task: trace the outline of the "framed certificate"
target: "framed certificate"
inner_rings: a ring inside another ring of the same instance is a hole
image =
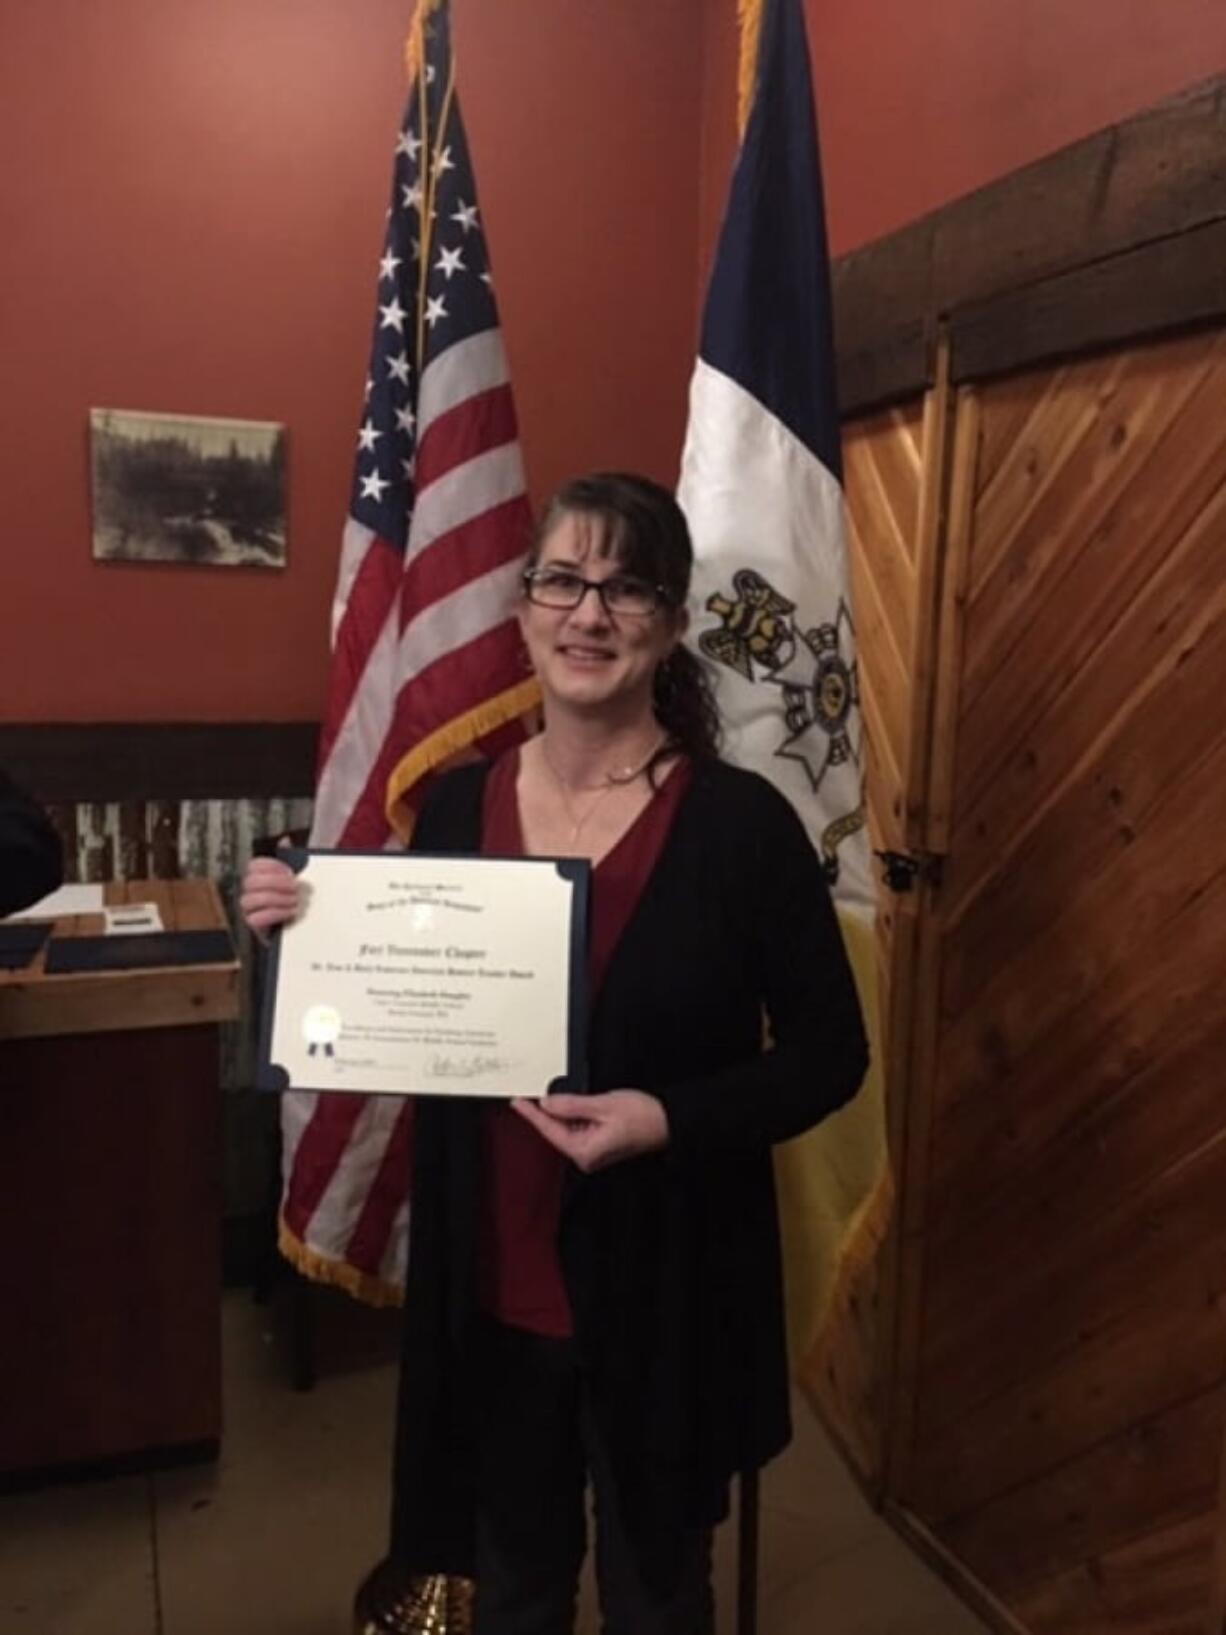
[[[536,1098],[556,1089],[583,1089],[586,939],[590,866],[585,860],[289,851],[277,854],[299,874],[304,906],[298,918],[275,933],[262,1018],[258,1083],[262,1088],[368,1094],[429,1094]]]

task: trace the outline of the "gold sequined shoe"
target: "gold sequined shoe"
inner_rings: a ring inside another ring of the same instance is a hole
[[[442,1575],[410,1576],[386,1559],[370,1573],[358,1590],[354,1607],[354,1635],[471,1635],[472,1624],[473,1585],[470,1580]]]

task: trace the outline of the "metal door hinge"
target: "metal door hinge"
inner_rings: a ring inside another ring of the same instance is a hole
[[[900,852],[889,850],[878,850],[874,854],[882,863],[882,882],[897,894],[909,893],[918,878],[934,887],[938,887],[941,883],[944,858],[939,854],[924,852]]]

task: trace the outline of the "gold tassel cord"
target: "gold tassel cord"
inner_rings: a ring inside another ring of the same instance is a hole
[[[425,24],[429,16],[440,8],[444,0],[418,0],[418,2],[405,44],[404,50],[406,70],[410,80],[416,77],[424,57]]]
[[[756,86],[758,55],[763,15],[764,0],[737,0],[737,11],[740,30],[740,50],[738,80],[738,132],[743,139]]]

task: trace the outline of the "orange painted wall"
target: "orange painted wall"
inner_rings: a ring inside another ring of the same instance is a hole
[[[1226,4],[1219,0],[876,0],[805,0],[821,133],[832,255],[844,253],[1017,168],[1226,68]],[[717,234],[734,146],[735,21],[732,0],[715,0],[707,15],[703,128],[700,278]]]
[[[404,94],[399,51],[412,0],[107,0],[42,0],[7,8],[0,69],[0,720],[307,719],[318,715],[326,671],[325,635],[368,337],[392,137]],[[668,481],[675,474],[699,296],[732,162],[734,0],[453,0],[464,102],[498,282],[532,488],[539,498],[566,474],[599,463],[636,465]],[[1226,65],[1226,5],[1212,0],[880,0],[873,6],[806,0],[821,115],[833,250],[840,252]],[[283,419],[291,430],[290,566],[283,574],[95,564],[90,560],[86,428],[90,405]]]
[[[400,54],[412,0],[44,0],[7,7],[0,65],[0,416],[0,720],[313,719],[320,710],[326,671],[326,630],[365,365],[392,143],[405,94]],[[454,0],[460,86],[493,256],[532,486],[538,497],[572,471],[616,461],[671,479],[676,471],[694,336],[701,0],[626,0],[582,7],[569,0]],[[290,434],[290,566],[282,573],[92,563],[89,536],[86,420],[91,405],[285,420]]]

